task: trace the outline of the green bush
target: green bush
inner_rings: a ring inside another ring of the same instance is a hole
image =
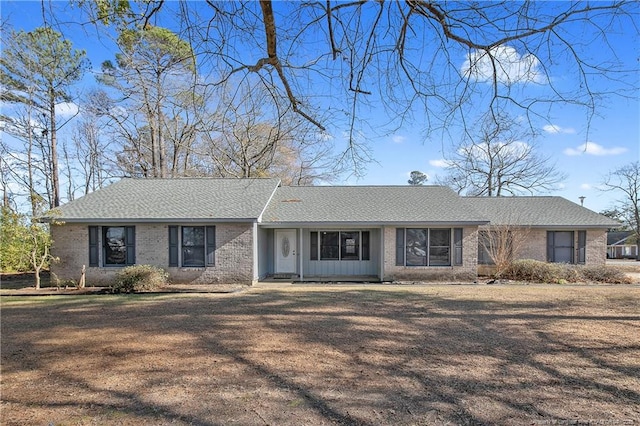
[[[133,265],[125,268],[118,272],[116,276],[115,281],[111,288],[112,292],[117,293],[129,293],[147,291],[153,291],[160,288],[168,282],[168,274],[160,268],[149,265]]]
[[[590,282],[620,284],[626,284],[632,281],[621,271],[613,267],[599,266],[586,266],[544,262],[528,259],[514,261],[502,274],[503,278],[522,281],[563,284],[567,283],[586,282]]]

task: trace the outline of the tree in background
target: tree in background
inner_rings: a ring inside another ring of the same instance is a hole
[[[71,43],[56,31],[48,27],[40,27],[30,32],[12,31],[4,44],[0,61],[0,82],[5,90],[0,93],[0,101],[24,105],[28,110],[26,126],[7,126],[8,131],[12,128],[20,128],[22,130],[13,134],[18,137],[26,135],[30,151],[34,131],[39,132],[41,137],[47,141],[48,161],[47,166],[51,180],[50,207],[60,206],[59,161],[57,142],[57,133],[61,126],[56,119],[56,104],[72,101],[71,86],[82,77],[88,65],[84,51],[73,49]],[[43,118],[42,127],[34,130],[32,123]],[[15,124],[15,118],[2,116],[8,123]],[[29,187],[33,195],[33,186]],[[30,162],[28,168],[33,166]]]
[[[427,175],[419,171],[412,171],[410,174],[410,179],[408,180],[408,184],[411,185],[422,185],[427,181],[428,177]]]
[[[343,170],[339,167],[343,164],[332,152],[332,148],[323,134],[291,110],[287,104],[273,106],[270,91],[258,80],[256,84],[249,81],[238,82],[234,80],[229,82],[228,86],[221,92],[218,110],[211,116],[217,128],[206,135],[207,164],[211,164],[213,176],[246,178],[253,177],[279,177],[285,185],[306,185],[315,183],[319,180],[330,181]]]
[[[29,256],[26,247],[28,225],[25,221],[25,216],[16,212],[7,207],[2,207],[0,219],[0,272],[4,273],[13,272],[22,272],[30,270],[30,265]]]
[[[55,260],[50,254],[51,240],[48,224],[40,223],[35,220],[5,207],[1,208],[0,223],[0,269],[1,273],[35,271],[35,288],[39,289],[41,285],[41,272],[49,267],[50,263]]]
[[[634,232],[638,253],[637,260],[640,260],[640,162],[637,161],[612,171],[605,178],[603,182],[606,191],[614,191],[622,196],[615,210],[626,226]]]
[[[454,146],[447,159],[446,175],[439,181],[460,193],[473,196],[496,196],[515,195],[549,190],[564,179],[564,175],[557,170],[549,157],[540,156],[532,142],[533,135],[515,120],[507,116],[495,117],[489,115],[483,120],[475,134],[470,134],[468,138]]]
[[[141,167],[144,175],[150,177],[167,177],[169,168],[178,169],[176,164],[169,164],[168,145],[167,139],[181,133],[187,140],[190,136],[188,131],[170,133],[166,130],[177,125],[184,127],[184,112],[189,104],[186,100],[193,94],[196,81],[195,57],[190,45],[168,29],[149,25],[142,28],[121,28],[117,43],[121,51],[116,56],[116,64],[106,60],[102,65],[102,73],[98,78],[100,82],[116,91],[118,97],[112,100],[113,108],[103,111],[112,115],[112,121],[117,124],[138,158],[148,165]],[[180,139],[174,142],[174,151],[178,149],[188,149],[189,142]],[[180,154],[174,152],[174,158]]]

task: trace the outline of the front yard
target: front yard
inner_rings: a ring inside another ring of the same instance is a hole
[[[221,425],[378,424],[637,424],[640,420],[640,286],[550,286],[546,285],[470,286],[296,286],[273,289],[255,288],[235,294],[176,294],[2,297],[1,347],[2,425],[175,424]]]

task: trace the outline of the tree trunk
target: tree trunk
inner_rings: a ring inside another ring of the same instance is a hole
[[[34,278],[35,276],[35,289],[40,289],[41,285],[40,269],[38,268],[36,268]]]
[[[59,176],[58,167],[57,144],[56,118],[55,113],[55,94],[52,87],[49,90],[49,106],[50,120],[51,154],[52,186],[52,208],[60,206]]]

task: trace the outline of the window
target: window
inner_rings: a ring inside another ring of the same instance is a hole
[[[547,256],[549,262],[562,263],[574,263],[574,231],[547,231]]]
[[[95,226],[88,227],[89,241],[89,266],[96,267],[100,266],[100,251],[102,254],[102,266],[126,266],[135,264],[135,227],[131,226],[105,226],[101,227]]]
[[[452,263],[452,229],[437,229],[397,228],[396,233],[396,266],[450,266]],[[457,227],[454,231],[455,242],[453,246],[455,251],[454,256],[454,262],[457,266],[462,264],[462,229]]]
[[[215,226],[169,226],[169,266],[174,267],[180,266],[185,267],[202,267],[215,265]]]
[[[310,233],[310,260],[339,260],[343,261],[356,260],[370,260],[370,235],[369,231],[324,231],[318,232],[314,231]]]
[[[205,232],[204,227],[182,227],[182,265],[188,267],[201,267],[205,265]]]

